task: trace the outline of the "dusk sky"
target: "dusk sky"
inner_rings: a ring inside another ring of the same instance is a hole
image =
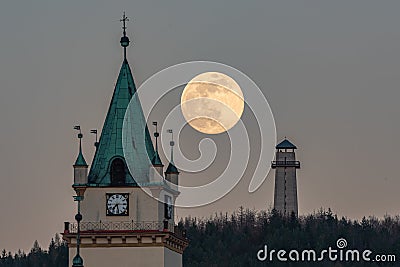
[[[278,141],[286,136],[298,147],[297,156],[303,166],[298,172],[299,215],[309,214],[322,207],[331,209],[340,216],[357,219],[367,216],[399,215],[400,177],[397,167],[400,161],[400,86],[400,2],[364,0],[308,1],[210,1],[121,1],[89,0],[83,1],[17,0],[2,2],[0,10],[0,182],[0,249],[29,251],[35,239],[45,248],[55,233],[63,232],[63,221],[72,221],[77,208],[72,198],[73,165],[78,151],[77,138],[72,126],[80,124],[84,132],[84,153],[89,165],[92,160],[94,138],[88,130],[102,127],[122,60],[122,50],[119,44],[121,33],[120,18],[124,9],[130,19],[127,32],[133,44],[128,48],[128,59],[138,86],[153,74],[171,65],[194,60],[207,60],[227,64],[245,73],[257,84],[269,101],[276,123]],[[251,177],[245,177],[235,189],[222,199],[210,205],[194,209],[178,209],[178,216],[204,217],[221,212],[232,212],[242,205],[246,208],[267,209],[273,205],[273,170],[259,190],[249,195],[247,191]],[[179,179],[189,181],[194,178],[184,172]],[[180,95],[177,91],[172,101],[179,101]],[[214,173],[212,169],[203,175],[209,177]],[[183,145],[191,137],[182,137]],[[243,117],[250,118],[247,108]],[[196,143],[190,148],[196,153]]]

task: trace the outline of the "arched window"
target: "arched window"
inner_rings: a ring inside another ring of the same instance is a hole
[[[125,164],[123,160],[119,158],[117,158],[112,161],[111,166],[110,174],[111,178],[111,183],[114,185],[124,185],[125,183],[126,172],[125,171]]]

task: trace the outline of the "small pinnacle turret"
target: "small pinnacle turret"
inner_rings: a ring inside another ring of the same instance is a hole
[[[175,165],[174,166],[173,152],[173,148],[175,144],[173,136],[173,131],[172,129],[168,129],[167,132],[170,133],[171,133],[171,139],[170,143],[171,149],[171,155],[170,162],[165,173],[167,177],[167,181],[168,179],[168,174],[179,174],[179,172]],[[176,178],[177,180],[177,177]]]
[[[79,153],[74,165],[73,164],[74,172],[74,184],[73,186],[75,190],[82,187],[82,186],[86,186],[87,182],[88,170],[88,166],[82,152],[82,141],[83,135],[81,131],[81,129],[79,125],[78,125],[73,128],[78,131],[79,131],[78,135],[79,141]]]
[[[82,134],[80,126],[78,125],[79,126],[75,126],[74,129],[79,131],[78,135],[79,141],[79,151],[78,156],[75,162],[74,167],[77,166],[88,166],[82,152],[82,142],[83,134]]]
[[[163,166],[163,165],[159,156],[158,149],[158,139],[160,135],[158,131],[158,124],[157,122],[153,122],[153,124],[156,128],[156,131],[154,132],[155,142],[155,151],[154,155],[152,159],[152,162],[153,166]]]
[[[152,175],[153,179],[152,178],[152,182],[161,182],[159,178],[163,177],[163,169],[164,165],[163,165],[158,152],[158,139],[160,135],[158,131],[158,124],[157,122],[153,122],[153,124],[155,127],[156,128],[154,133],[155,141],[155,151],[153,156],[151,160],[153,167],[157,173],[157,175],[156,176],[154,172]]]

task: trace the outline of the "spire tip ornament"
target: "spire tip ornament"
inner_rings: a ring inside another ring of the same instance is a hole
[[[124,60],[126,60],[126,49],[129,45],[130,41],[128,37],[126,35],[126,22],[130,20],[129,19],[128,16],[127,18],[124,11],[123,16],[120,20],[122,22],[123,36],[121,38],[120,43],[121,45],[124,49]]]

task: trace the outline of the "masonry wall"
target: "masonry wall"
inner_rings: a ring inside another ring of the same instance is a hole
[[[138,266],[143,267],[151,267],[164,266],[164,247],[136,247],[132,248],[128,247],[112,247],[108,248],[100,247],[98,248],[83,248],[80,253],[84,261],[84,266],[93,267],[134,267]],[[76,249],[72,247],[69,251],[70,265],[71,267],[73,258],[76,254]],[[181,262],[181,258],[179,262],[175,263],[178,265],[168,265],[171,266],[180,266]]]
[[[274,204],[274,208],[283,214],[290,215],[294,211],[297,217],[298,213],[297,186],[296,167],[276,167],[275,174],[275,181]],[[276,154],[276,161],[295,161],[295,152],[282,152],[278,151]]]

